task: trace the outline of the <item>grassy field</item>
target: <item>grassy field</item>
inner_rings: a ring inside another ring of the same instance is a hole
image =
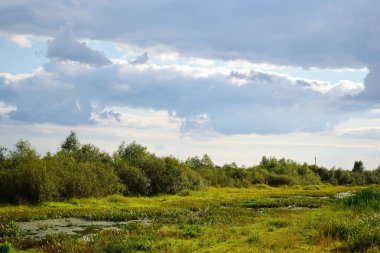
[[[163,195],[151,197],[126,197],[114,195],[99,199],[72,199],[66,202],[46,202],[37,206],[25,205],[5,205],[0,207],[0,252],[106,252],[110,253],[127,252],[329,252],[333,251],[346,252],[380,252],[380,200],[379,188],[366,191],[364,187],[331,186],[325,185],[272,188],[265,185],[257,185],[249,188],[206,188],[200,191],[183,191],[176,195]],[[123,222],[113,229],[106,229],[71,235],[65,234],[56,234],[37,239],[25,238],[25,233],[19,226],[20,222],[64,218],[77,218],[89,221],[106,221]],[[350,197],[342,198],[346,192],[359,192]]]

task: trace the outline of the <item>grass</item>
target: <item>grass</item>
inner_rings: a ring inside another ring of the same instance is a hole
[[[378,190],[370,189],[366,189],[357,192],[352,196],[350,196],[342,200],[342,204],[347,207],[352,208],[357,211],[360,212],[371,211],[371,210],[375,211],[379,211],[380,209],[380,191]]]
[[[332,251],[355,252],[377,252],[380,247],[380,215],[375,203],[378,195],[364,191],[362,187],[332,186],[328,185],[283,187],[275,188],[258,185],[247,188],[209,188],[198,191],[186,192],[176,195],[163,195],[151,197],[128,197],[113,195],[99,199],[74,199],[64,202],[48,202],[34,206],[17,206],[7,205],[0,207],[0,243],[9,243],[16,252],[164,252],[325,252]],[[109,220],[116,221],[148,219],[150,224],[129,223],[116,230],[105,230],[84,237],[80,235],[53,235],[39,241],[20,240],[17,222],[30,220],[66,217],[75,217],[90,220]],[[338,192],[359,191],[351,197],[341,200],[334,198]],[[369,207],[356,210],[356,204],[364,201]]]

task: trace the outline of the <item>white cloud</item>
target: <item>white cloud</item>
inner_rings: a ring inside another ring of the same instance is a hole
[[[16,109],[18,108],[12,105],[7,104],[1,101],[0,102],[0,118],[3,115],[9,114],[10,112],[18,110]]]
[[[345,95],[349,95],[354,96],[360,93],[361,92],[365,89],[365,87],[363,83],[356,83],[349,80],[342,80],[337,83],[331,86],[331,87],[328,92],[328,93],[333,95],[336,96],[341,97]]]
[[[69,62],[53,62],[45,65],[43,70],[19,79],[8,77],[7,85],[0,86],[0,99],[8,103],[14,103],[18,110],[10,114],[11,118],[27,122],[46,122],[70,125],[85,124],[94,124],[110,114],[95,116],[105,108],[116,106],[175,113],[177,118],[181,120],[181,131],[188,132],[201,130],[227,134],[246,133],[286,133],[300,131],[317,131],[328,129],[342,120],[348,119],[353,112],[360,112],[369,108],[358,106],[353,103],[347,108],[344,95],[353,93],[360,85],[344,82],[337,84],[334,97],[327,92],[316,91],[315,86],[321,85],[315,81],[292,79],[287,76],[256,71],[252,71],[248,73],[230,72],[223,66],[223,70],[189,65],[160,66],[153,64],[115,64],[100,68]],[[236,86],[230,76],[244,80],[244,85]],[[207,115],[207,120],[200,124],[199,115]],[[94,112],[93,103],[99,105],[99,109]],[[138,120],[131,117],[129,123],[133,124]],[[331,89],[335,84],[322,84]],[[119,119],[123,120],[122,113]]]
[[[0,29],[0,37],[18,45],[19,46],[23,48],[30,48],[32,47],[32,43],[36,41],[43,42],[50,38],[46,36],[45,36],[30,34],[19,34],[6,32],[2,32]]]

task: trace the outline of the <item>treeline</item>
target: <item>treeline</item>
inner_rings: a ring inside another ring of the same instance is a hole
[[[373,171],[365,171],[361,161],[356,162],[352,171],[348,171],[340,169],[328,169],[314,165],[300,164],[290,160],[263,157],[259,165],[247,168],[239,168],[236,163],[226,164],[221,167],[214,164],[208,155],[201,157],[191,157],[185,161],[181,161],[173,157],[158,157],[154,154],[148,152],[147,148],[134,142],[127,145],[123,143],[119,146],[118,150],[111,155],[90,144],[81,144],[75,133],[71,132],[69,136],[64,140],[58,152],[54,154],[48,153],[42,157],[38,155],[29,142],[22,140],[16,144],[14,150],[0,148],[0,201],[11,203],[22,203],[27,202],[36,203],[52,200],[63,200],[73,198],[98,197],[118,193],[126,195],[141,195],[174,194],[188,190],[195,190],[208,185],[214,186],[247,187],[252,184],[267,184],[272,186],[289,185],[306,185],[323,183],[340,184],[369,184],[380,183],[380,167]]]

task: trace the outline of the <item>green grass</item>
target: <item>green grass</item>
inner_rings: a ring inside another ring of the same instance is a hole
[[[378,195],[362,191],[365,187],[332,186],[328,185],[283,187],[275,188],[259,185],[248,188],[209,188],[198,191],[185,192],[177,195],[163,195],[151,197],[128,197],[113,195],[98,199],[74,199],[64,202],[47,202],[35,206],[31,205],[17,206],[8,205],[0,207],[0,243],[7,241],[16,252],[162,252],[327,252],[332,251],[355,252],[377,252],[380,247],[380,215],[375,203]],[[17,222],[40,219],[74,217],[90,220],[105,220],[118,221],[148,219],[150,224],[131,223],[121,226],[119,230],[106,230],[85,236],[53,235],[39,241],[20,240]],[[358,191],[354,196],[341,200],[334,198],[338,192]],[[361,208],[359,213],[354,206],[361,201],[367,203],[370,208]]]
[[[378,190],[370,189],[366,189],[357,192],[353,195],[346,198],[342,200],[342,204],[347,207],[355,210],[360,212],[371,211],[371,210],[375,211],[379,211],[380,209],[380,191]]]

